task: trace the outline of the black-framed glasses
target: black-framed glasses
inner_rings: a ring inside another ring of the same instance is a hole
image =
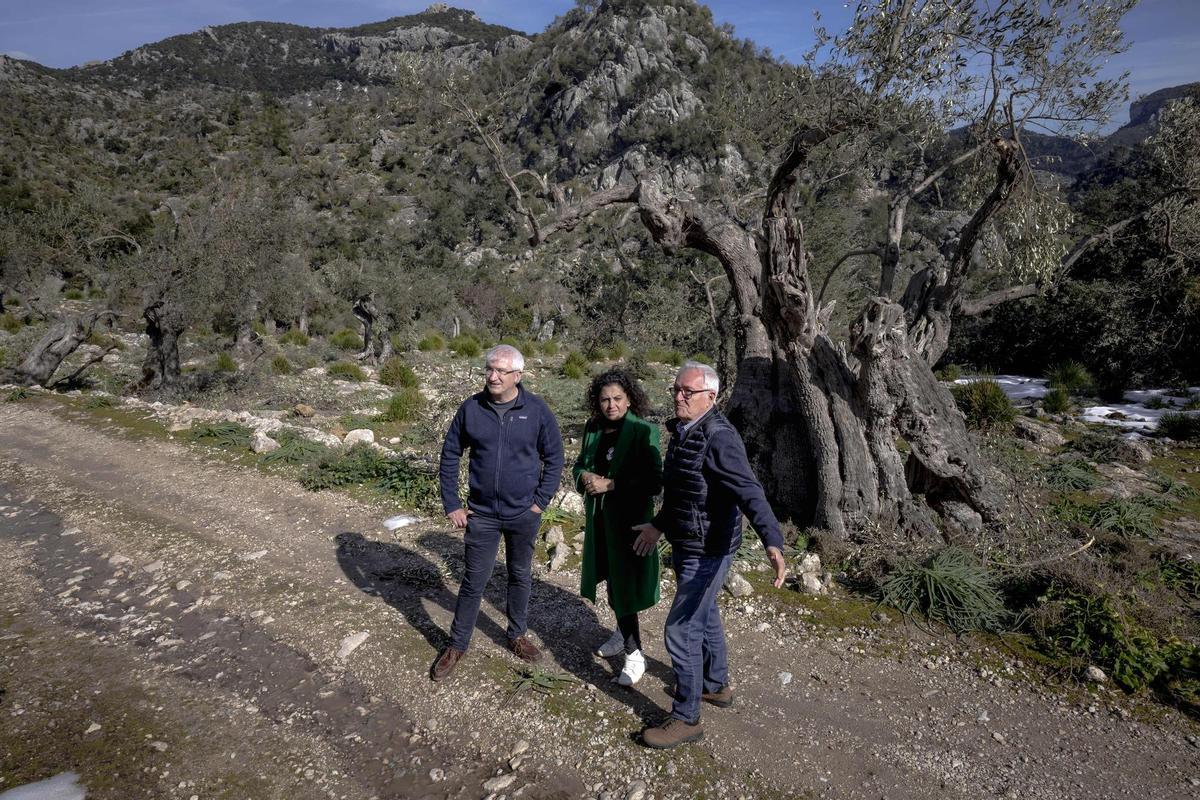
[[[685,401],[690,401],[696,395],[705,392],[711,392],[715,390],[705,388],[699,389],[693,389],[677,385],[672,385],[669,390],[672,397],[679,394],[683,395]]]
[[[505,377],[514,373],[522,372],[522,370],[516,369],[504,369],[488,366],[483,369],[485,375],[495,374],[500,376]]]

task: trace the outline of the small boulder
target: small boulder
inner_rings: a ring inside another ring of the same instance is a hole
[[[554,525],[546,532],[545,539],[548,546],[556,545],[565,541],[564,533],[562,527],[559,525]]]
[[[827,589],[826,585],[822,582],[821,578],[818,574],[810,573],[803,573],[800,575],[799,588],[803,593],[815,595],[822,595],[826,593]]]
[[[1052,450],[1063,446],[1067,443],[1065,437],[1050,425],[1036,421],[1027,417],[1018,416],[1013,421],[1013,432],[1017,438],[1035,444],[1039,449]]]
[[[564,567],[567,560],[573,551],[570,545],[564,542],[559,542],[552,547],[551,554],[551,558],[549,568],[551,572],[555,572],[559,571]]]
[[[753,586],[739,573],[732,570],[727,572],[724,583],[724,587],[733,597],[745,597],[753,594]]]
[[[1107,682],[1107,675],[1102,669],[1095,665],[1090,665],[1086,668],[1085,677],[1089,682],[1100,684]]]
[[[1121,438],[1117,440],[1116,453],[1116,459],[1125,463],[1138,464],[1146,464],[1152,460],[1153,455],[1149,447],[1139,438]]]
[[[299,403],[294,406],[292,410],[295,415],[304,418],[312,418],[316,412],[312,406],[303,403]]]
[[[255,453],[259,454],[271,452],[280,448],[280,444],[261,430],[252,435],[251,450]]]
[[[371,445],[375,443],[373,430],[368,429],[355,429],[348,432],[344,438],[343,443],[346,447],[351,447],[359,443]]]

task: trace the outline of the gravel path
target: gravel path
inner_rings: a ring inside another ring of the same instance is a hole
[[[646,616],[649,673],[632,691],[609,682],[616,665],[588,655],[612,617],[577,598],[577,573],[536,572],[530,628],[571,682],[547,695],[515,690],[518,664],[503,648],[503,570],[497,568],[471,652],[452,681],[434,686],[425,675],[449,626],[461,565],[461,538],[438,520],[387,533],[379,522],[392,512],[336,493],[305,493],[295,484],[157,437],[137,437],[50,402],[0,404],[0,524],[6,580],[0,586],[0,746],[4,756],[0,790],[74,769],[93,797],[268,798],[537,797],[1124,798],[1200,797],[1198,726],[1179,714],[1101,689],[1052,688],[1036,672],[1006,654],[892,625],[839,628],[815,623],[812,609],[782,593],[723,601],[738,699],[729,710],[705,709],[706,740],[668,753],[649,752],[635,743],[638,729],[664,712],[670,673],[658,636],[666,603]]]

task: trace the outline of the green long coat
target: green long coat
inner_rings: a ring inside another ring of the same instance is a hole
[[[659,601],[659,562],[657,550],[644,557],[637,556],[632,548],[636,533],[631,530],[633,525],[649,521],[653,516],[653,499],[662,488],[662,469],[658,428],[630,413],[626,416],[615,444],[607,476],[615,481],[615,490],[594,497],[585,494],[579,476],[586,471],[594,472],[601,429],[596,420],[590,420],[585,428],[581,451],[573,470],[576,488],[585,496],[586,523],[582,562],[581,595],[595,602],[597,583],[606,580],[609,604],[617,616],[625,616],[653,606]],[[597,538],[604,540],[607,574],[598,574]],[[603,520],[603,535],[598,537],[595,528],[597,515]]]

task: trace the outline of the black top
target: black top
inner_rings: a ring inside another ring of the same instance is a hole
[[[607,477],[617,441],[624,423],[624,417],[617,422],[615,427],[610,430],[602,429],[597,445],[595,461],[595,473],[603,477]]]

